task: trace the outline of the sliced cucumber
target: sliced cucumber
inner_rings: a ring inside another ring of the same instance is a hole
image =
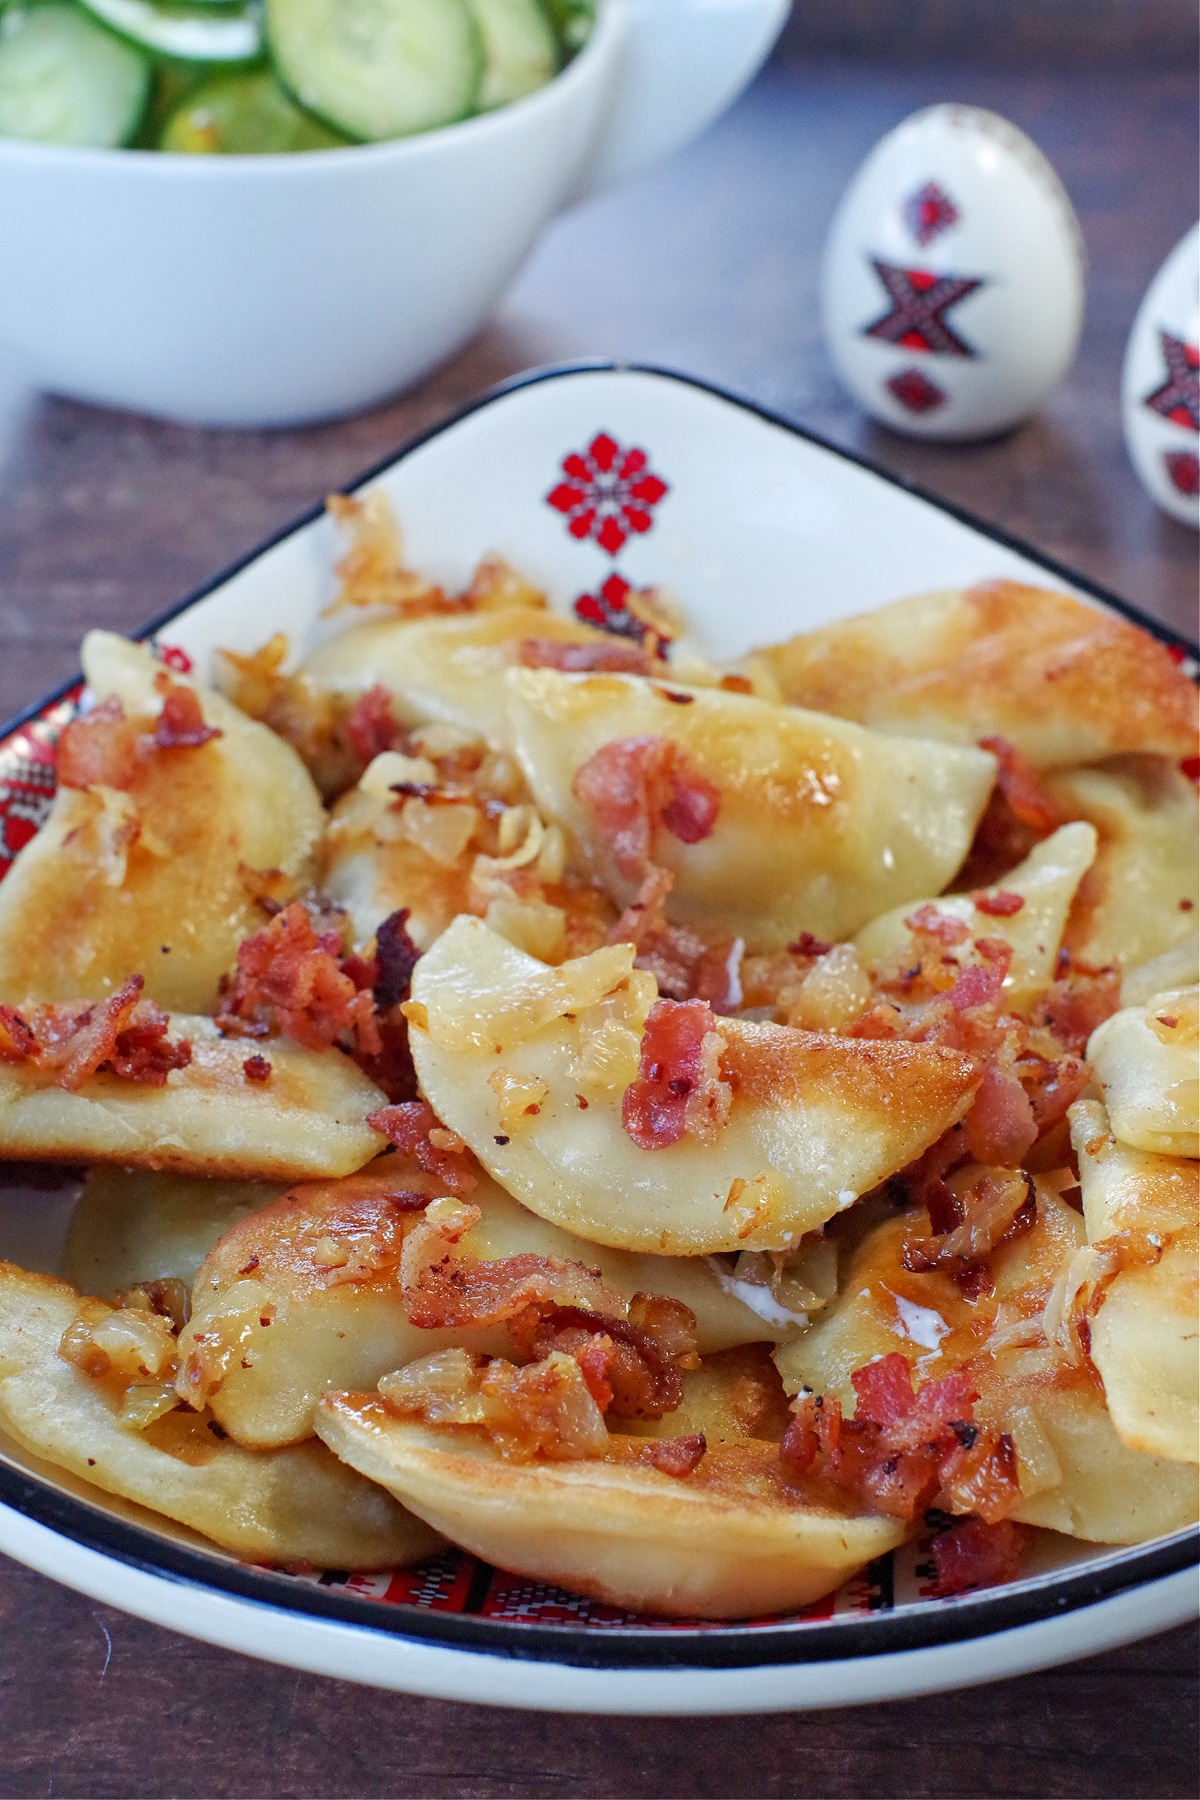
[[[260,8],[250,3],[222,7],[205,0],[190,5],[156,4],[151,0],[82,0],[82,4],[104,25],[133,44],[154,54],[180,62],[237,64],[255,61],[263,51]]]
[[[147,59],[110,35],[72,5],[52,4],[29,8],[11,7],[0,16],[0,136],[61,145],[108,148],[124,145],[135,135],[149,95],[151,74]]]
[[[469,0],[483,40],[485,64],[476,104],[481,111],[505,105],[543,87],[557,72],[559,64],[558,40],[540,0]]]
[[[343,148],[347,140],[301,109],[267,71],[213,78],[191,92],[175,110],[161,134],[158,147],[164,152],[193,154],[257,155]]]
[[[484,66],[479,32],[466,0],[267,0],[268,36],[277,72],[301,103],[337,129],[359,139],[376,141],[408,135],[459,120],[472,112]]]
[[[571,55],[586,43],[594,27],[595,19],[595,0],[546,0],[547,9],[565,51]]]

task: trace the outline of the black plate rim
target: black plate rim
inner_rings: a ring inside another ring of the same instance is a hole
[[[243,1601],[442,1647],[596,1669],[763,1666],[874,1657],[986,1636],[1078,1610],[1200,1563],[1200,1527],[1191,1527],[1149,1544],[1117,1549],[1082,1568],[1049,1573],[1005,1587],[945,1600],[909,1603],[896,1611],[771,1626],[723,1625],[604,1629],[505,1621],[365,1600],[236,1562],[135,1525],[0,1458],[0,1500],[19,1514],[94,1552],[181,1587],[217,1590]],[[706,380],[652,364],[603,359],[587,359],[537,368],[500,383],[372,465],[340,491],[352,493],[472,415],[530,386],[583,374],[636,373],[697,389],[856,466],[1055,574],[1188,656],[1200,657],[1200,648],[1120,596],[1011,534],[775,412]],[[150,638],[326,510],[321,502],[306,511],[142,626],[136,637]],[[65,698],[83,677],[78,673],[0,727],[1,741]]]

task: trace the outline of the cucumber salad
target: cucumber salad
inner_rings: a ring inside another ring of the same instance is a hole
[[[0,136],[68,146],[147,149],[186,154],[272,154],[329,149],[426,132],[517,101],[549,82],[586,41],[593,25],[595,0],[171,0],[0,0]]]

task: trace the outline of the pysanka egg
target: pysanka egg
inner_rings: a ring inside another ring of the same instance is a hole
[[[826,241],[822,274],[822,309],[826,340],[838,371],[863,406],[880,421],[908,434],[953,440],[982,437],[1010,427],[1031,414],[1069,368],[1077,349],[1084,306],[1085,262],[1078,222],[1058,177],[1038,148],[1006,119],[980,108],[945,103],[917,112],[878,142],[846,190]]]
[[[1200,284],[1200,229],[1198,225],[1177,245],[1154,278],[1137,313],[1127,347],[1122,384],[1123,425],[1128,452],[1141,481],[1157,504],[1187,524],[1200,527]]]

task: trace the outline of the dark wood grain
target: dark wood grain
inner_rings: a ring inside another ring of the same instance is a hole
[[[957,501],[1119,590],[1182,630],[1195,630],[1196,536],[1158,514],[1137,484],[1121,445],[1116,383],[1126,334],[1145,284],[1195,215],[1195,89],[1190,70],[814,62],[794,55],[778,62],[716,131],[661,171],[571,214],[549,232],[487,331],[418,392],[343,424],[270,434],[206,432],[27,395],[16,371],[0,370],[0,715],[72,672],[80,633],[89,624],[132,627],[491,382],[532,364],[581,355],[617,355],[674,365],[737,389]],[[1180,1631],[1068,1668],[946,1697],[834,1713],[727,1720],[620,1721],[510,1714],[384,1694],[257,1664],[122,1617],[0,1559],[0,1795],[359,1796],[1184,1796],[1196,1792],[1195,1631]],[[1035,421],[995,443],[952,449],[910,443],[869,424],[835,382],[821,346],[813,302],[821,241],[839,192],[875,138],[917,106],[951,97],[993,106],[1030,131],[1056,162],[1080,213],[1092,263],[1084,347],[1072,375]]]

